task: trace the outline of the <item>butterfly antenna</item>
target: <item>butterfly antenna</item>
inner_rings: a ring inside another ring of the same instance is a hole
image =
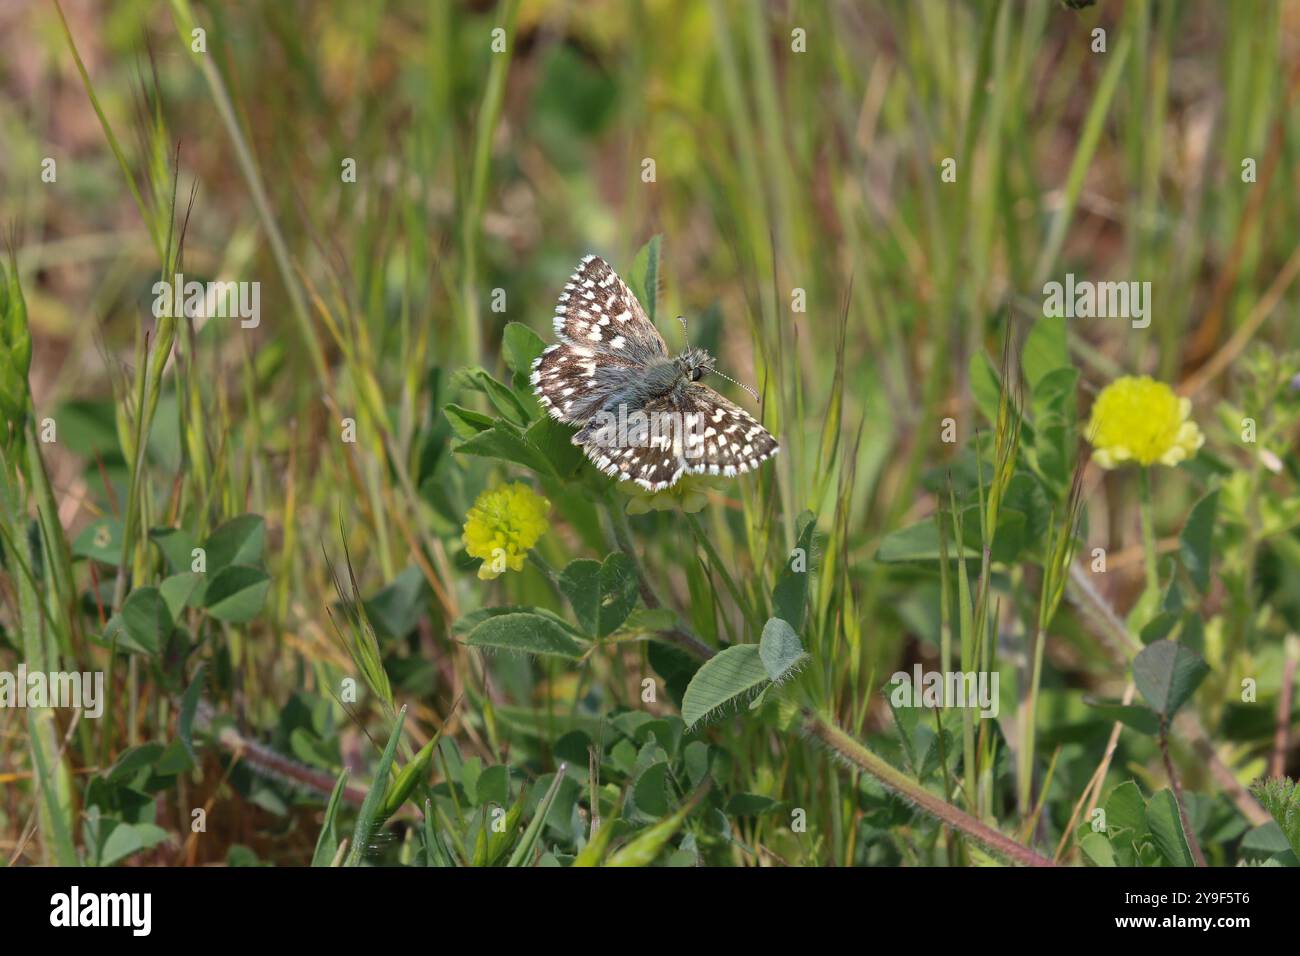
[[[759,393],[752,387],[736,380],[722,373],[715,368],[710,367],[710,372],[739,386],[751,394],[756,401],[760,401]],[[684,335],[689,339],[687,328],[687,319],[682,315],[678,315],[678,319],[682,326]]]
[[[756,401],[760,401],[760,396],[756,389],[748,385],[738,381],[717,370],[716,368],[711,368],[711,373],[717,375],[722,378],[735,384],[749,392]]]

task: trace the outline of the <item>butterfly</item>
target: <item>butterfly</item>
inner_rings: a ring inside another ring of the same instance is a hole
[[[559,296],[554,323],[556,339],[532,364],[530,380],[538,400],[552,418],[579,427],[571,439],[606,476],[633,481],[650,492],[669,488],[685,474],[733,476],[752,470],[780,450],[775,438],[747,412],[698,380],[708,373],[716,373],[713,357],[704,349],[689,347],[675,357],[629,288],[604,259],[590,254],[583,259]]]

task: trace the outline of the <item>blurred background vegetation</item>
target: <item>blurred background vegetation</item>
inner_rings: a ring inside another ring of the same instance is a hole
[[[1079,372],[1078,409],[1118,374],[1149,373],[1185,393],[1209,442],[1197,462],[1157,477],[1154,526],[1161,557],[1176,553],[1191,504],[1222,482],[1214,581],[1189,601],[1212,675],[1196,706],[1199,729],[1175,746],[1196,827],[1215,862],[1250,858],[1242,843],[1267,820],[1236,785],[1297,768],[1294,743],[1277,752],[1276,729],[1293,724],[1286,635],[1300,625],[1294,388],[1300,235],[1300,2],[1112,2],[1077,11],[1055,2],[428,2],[68,0],[0,5],[0,220],[12,238],[32,336],[31,419],[54,419],[58,440],[39,445],[69,549],[63,626],[48,652],[67,669],[110,669],[110,718],[73,727],[62,712],[47,740],[66,780],[38,814],[27,722],[0,713],[0,860],[60,860],[46,815],[64,818],[73,854],[87,861],[309,863],[338,770],[370,780],[395,718],[375,684],[345,708],[337,687],[373,650],[405,715],[401,763],[441,732],[429,794],[451,833],[446,858],[497,860],[506,850],[474,851],[474,807],[557,799],[542,842],[561,860],[583,845],[597,786],[632,790],[629,830],[665,815],[700,784],[685,745],[666,746],[669,780],[645,783],[640,716],[677,714],[676,694],[643,703],[640,679],[674,669],[637,640],[570,662],[470,650],[455,622],[482,607],[527,604],[565,610],[539,566],[482,583],[459,539],[475,496],[521,469],[454,453],[446,403],[489,409],[456,369],[476,366],[509,383],[506,323],[524,323],[549,342],[554,300],[583,253],[597,252],[629,278],[637,251],[661,234],[657,324],[676,350],[678,313],[728,374],[757,387],[783,452],[757,476],[712,489],[706,512],[633,518],[637,551],[664,602],[708,646],[757,641],[753,619],[813,512],[817,579],[803,636],[817,708],[946,798],[1071,862],[1080,806],[1132,777],[1148,792],[1167,785],[1160,753],[1144,734],[1111,735],[1119,713],[1086,702],[1123,697],[1129,652],[1088,621],[1122,622],[1146,583],[1134,475],[1084,471],[1087,518],[1079,561],[1107,549],[1086,614],[1071,600],[1046,641],[1035,773],[1042,812],[1011,817],[1013,787],[979,801],[946,778],[953,757],[928,719],[892,715],[881,689],[893,671],[938,664],[955,584],[926,561],[879,560],[882,540],[978,492],[977,431],[990,432],[1003,338],[1023,342],[1042,313],[1042,284],[1065,276],[1153,283],[1152,325],[1141,331],[1120,318],[1070,321],[1068,355]],[[869,776],[844,771],[775,705],[753,721],[730,718],[689,738],[709,742],[713,813],[671,850],[673,862],[841,864],[971,861]],[[176,571],[151,528],[203,543],[219,530],[269,582],[256,618],[188,608],[152,649],[117,645],[110,622],[132,590]],[[152,284],[176,270],[190,278],[261,282],[261,326],[154,319]],[[537,553],[551,566],[606,553],[604,518],[580,484],[539,483],[557,509]],[[1029,558],[998,565],[998,659],[1024,676],[1042,566]],[[419,843],[417,802],[372,850],[375,859],[409,858]],[[0,662],[23,660],[14,581],[0,603]],[[178,722],[201,724],[211,747],[176,750]],[[212,712],[181,703],[201,661]],[[1013,721],[1025,684],[1006,677],[1002,722]],[[1238,704],[1241,678],[1258,681],[1259,702]],[[1242,443],[1244,416],[1260,420],[1260,442]],[[190,832],[193,807],[207,808],[207,832]],[[1010,758],[990,770],[998,782],[1015,777]],[[806,810],[807,832],[791,832],[792,809]]]

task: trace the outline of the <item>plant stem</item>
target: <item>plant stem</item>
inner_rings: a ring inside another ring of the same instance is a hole
[[[468,195],[464,197],[461,240],[462,262],[461,306],[467,361],[471,366],[482,361],[482,324],[480,320],[478,274],[479,240],[490,170],[492,141],[502,110],[511,56],[494,55],[491,62],[477,118]],[[505,0],[498,8],[498,21],[512,45],[516,41],[514,27],[520,0]]]
[[[544,577],[553,590],[558,591],[558,575],[542,555],[535,549],[530,549],[527,554],[527,559]]]
[[[1294,687],[1297,670],[1297,653],[1300,649],[1300,640],[1294,635],[1289,635],[1285,642],[1286,661],[1283,668],[1283,675],[1276,716],[1274,743],[1269,775],[1275,777],[1280,777],[1284,775],[1288,750],[1289,727]]]
[[[1032,781],[1036,739],[1036,711],[1041,679],[1042,664],[1046,634],[1044,628],[1036,628],[1034,637],[1029,691],[1023,702],[1021,711],[1022,743],[1020,754],[1018,789],[1018,806],[1021,812],[1026,814],[1030,811],[1032,799]]]
[[[0,537],[7,552],[10,575],[16,595],[17,619],[22,659],[33,673],[58,670],[57,649],[47,648],[46,621],[32,568],[32,554],[27,544],[27,491],[17,470],[17,462],[23,458],[24,449],[16,448],[12,459],[0,445]],[[46,706],[25,708],[34,789],[36,797],[43,863],[66,867],[78,865],[72,834],[74,815],[70,778],[59,742],[58,729],[53,710]]]
[[[811,735],[830,747],[844,758],[868,773],[896,794],[910,801],[945,824],[961,832],[993,853],[1011,862],[1029,866],[1056,866],[1051,860],[1022,845],[930,792],[821,716],[805,710],[804,729]]]
[[[1168,723],[1166,718],[1162,717],[1160,726],[1159,743],[1168,777],[1178,810],[1182,826],[1197,867],[1206,867],[1207,863],[1195,835],[1186,812],[1181,784],[1172,761],[1168,741]]]
[[[1145,593],[1158,593],[1159,580],[1150,483],[1150,470],[1143,466],[1139,471],[1139,489],[1141,529],[1143,541],[1146,582]]]

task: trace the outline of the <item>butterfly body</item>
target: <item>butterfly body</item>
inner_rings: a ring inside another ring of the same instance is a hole
[[[705,349],[689,347],[674,357],[632,292],[602,258],[587,255],[560,295],[554,326],[559,343],[549,346],[533,364],[531,381],[539,401],[554,419],[580,426],[572,439],[606,475],[632,481],[653,492],[669,487],[685,473],[730,476],[749,471],[779,450],[776,441],[751,415],[698,380],[713,369],[713,359]]]
[[[638,407],[658,395],[671,394],[677,402],[681,400],[688,385],[694,381],[698,381],[707,368],[701,361],[711,361],[703,349],[691,349],[674,358],[652,358],[641,368],[639,376],[628,383],[604,403],[605,410],[616,410],[620,402],[633,403]]]

